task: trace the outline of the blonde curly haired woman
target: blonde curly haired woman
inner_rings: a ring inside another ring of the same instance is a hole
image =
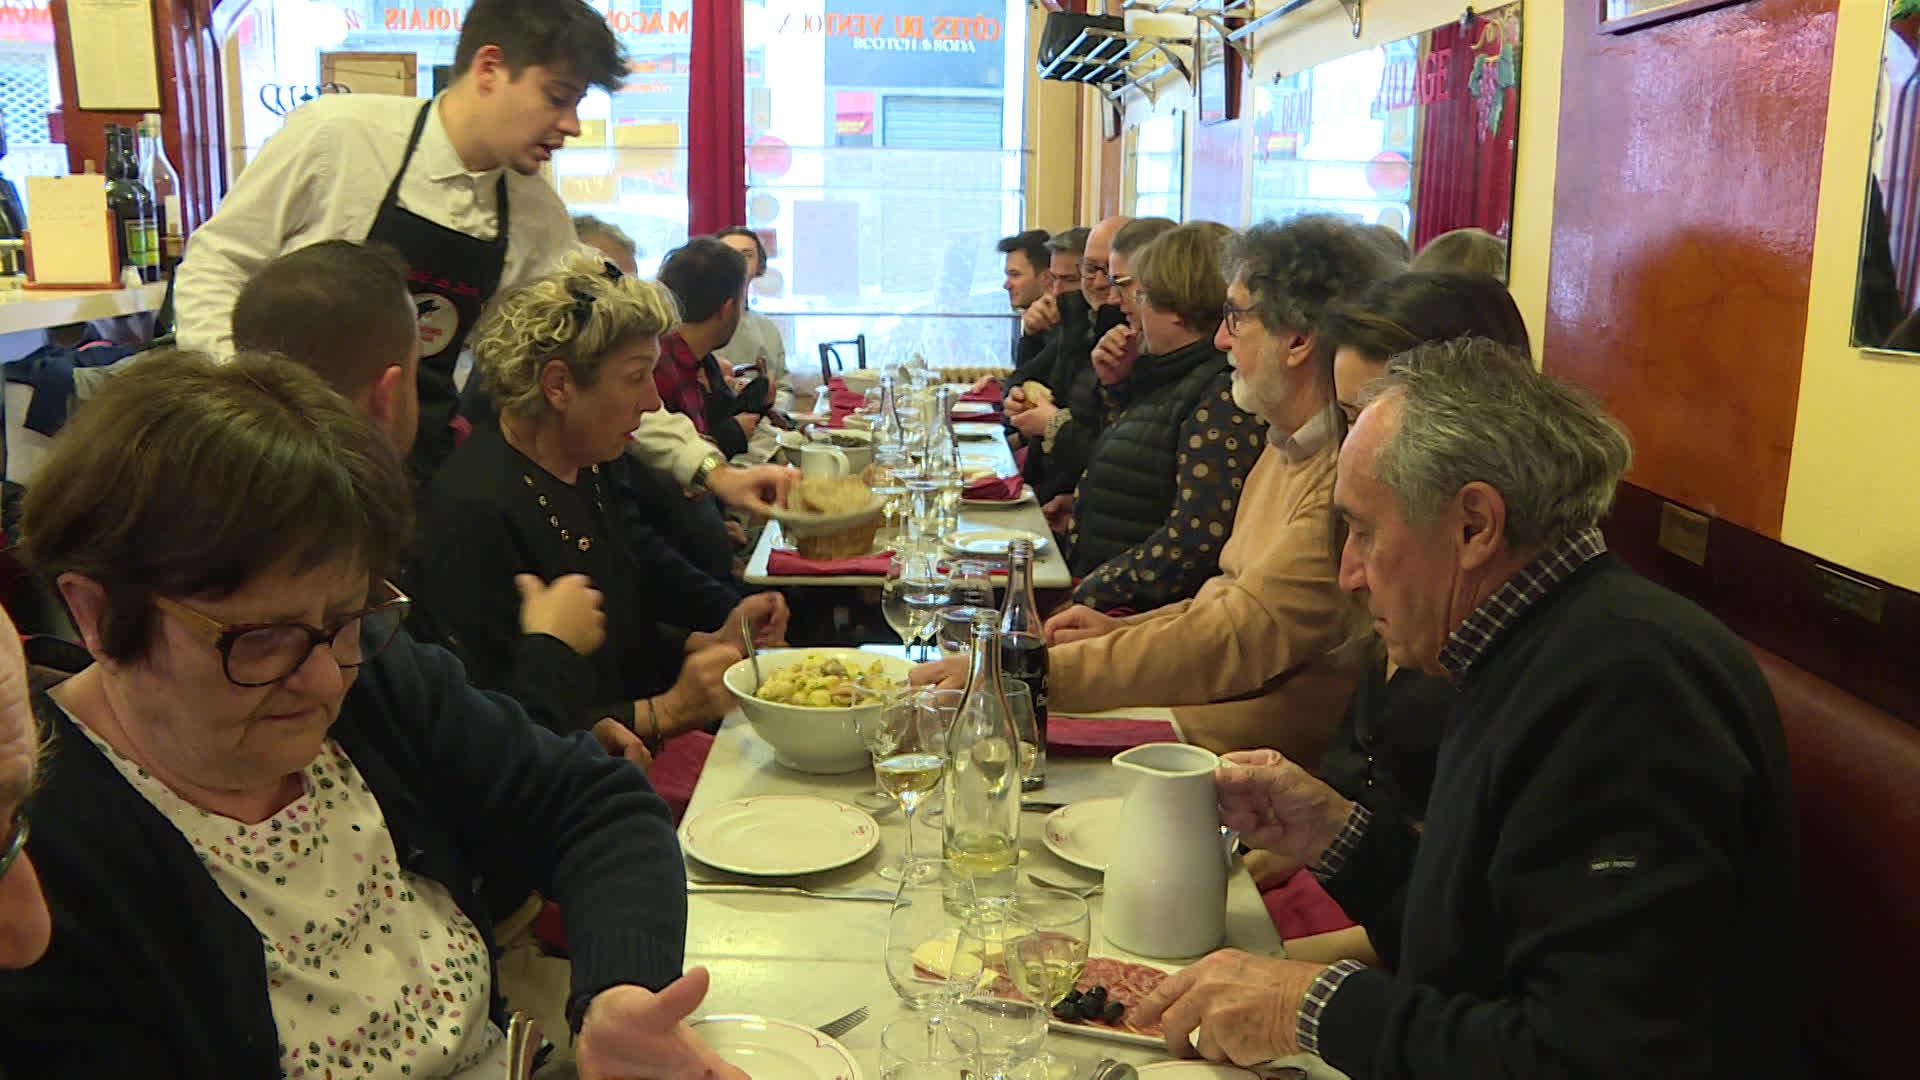
[[[422,511],[415,591],[436,635],[466,660],[476,684],[488,689],[504,684],[520,634],[516,577],[527,573],[548,581],[567,574],[586,574],[605,597],[607,640],[591,657],[594,685],[578,689],[573,729],[590,729],[608,750],[645,762],[644,740],[658,754],[661,741],[718,720],[733,705],[720,676],[741,653],[723,637],[667,624],[693,606],[653,568],[640,564],[610,509],[610,471],[642,415],[662,406],[653,378],[662,336],[678,322],[674,300],[664,288],[579,258],[564,269],[505,296],[475,329],[475,370],[499,411],[498,425],[483,425],[459,447],[428,488]],[[718,625],[734,625],[743,613],[777,634],[784,631],[785,605],[772,593],[742,600]]]

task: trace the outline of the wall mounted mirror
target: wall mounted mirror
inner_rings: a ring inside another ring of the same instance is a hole
[[[1857,279],[1852,344],[1856,347],[1920,353],[1920,0],[1892,0],[1888,8],[1864,214],[1863,242]]]

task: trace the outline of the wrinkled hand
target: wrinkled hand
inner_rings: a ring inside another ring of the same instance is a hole
[[[662,734],[677,734],[722,717],[734,707],[734,699],[722,681],[725,670],[744,656],[737,644],[712,643],[703,645],[684,658],[679,676],[671,688],[656,701]]]
[[[1076,604],[1062,610],[1047,620],[1044,625],[1044,633],[1048,645],[1057,645],[1100,636],[1109,633],[1121,625],[1121,621],[1085,605]]]
[[[788,492],[798,483],[800,476],[798,470],[782,466],[761,465],[745,468],[726,466],[713,470],[707,478],[707,487],[719,498],[731,505],[764,516],[776,506],[784,505]]]
[[[1043,507],[1042,511],[1053,533],[1064,535],[1070,531],[1072,525],[1074,502],[1072,494],[1064,493],[1051,498]]]
[[[969,392],[976,393],[984,391],[997,384],[998,378],[992,375],[985,375],[977,379],[969,388]]]
[[[1224,764],[1214,772],[1222,823],[1237,831],[1250,847],[1262,849],[1304,865],[1315,865],[1344,826],[1354,803],[1272,749],[1231,752],[1223,756]]]
[[[1042,333],[1058,325],[1062,319],[1056,296],[1049,293],[1043,295],[1027,307],[1022,315],[1022,334],[1031,335]]]
[[[739,623],[743,617],[750,621],[754,629],[755,646],[762,648],[783,646],[790,616],[790,610],[782,594],[775,592],[761,592],[746,597],[729,613],[727,626],[722,628],[722,632],[730,631],[737,636]]]
[[[1009,422],[1031,441],[1038,440],[1043,436],[1052,417],[1059,411],[1056,405],[1046,402],[1034,402],[1031,406],[1017,413],[1009,413]]]
[[[1113,385],[1128,378],[1139,355],[1138,334],[1131,326],[1121,325],[1108,330],[1096,345],[1092,355],[1092,364],[1101,383],[1105,385]]]
[[[909,684],[913,686],[926,686],[939,689],[962,689],[966,684],[968,658],[964,656],[954,656],[920,664],[909,671]]]
[[[610,717],[604,717],[595,723],[591,731],[595,739],[609,755],[623,757],[645,772],[650,768],[652,757],[641,738],[625,725]]]
[[[1004,413],[1010,418],[1020,415],[1031,407],[1034,403],[1029,401],[1022,386],[1017,386],[1010,389],[1004,396],[1002,406]]]
[[[581,656],[590,655],[603,644],[606,634],[606,618],[603,608],[603,596],[586,575],[570,574],[558,577],[549,585],[533,574],[518,574],[514,579],[521,598],[520,621],[522,634],[548,634],[560,640]]]
[[[1127,1021],[1135,1026],[1161,1022],[1170,1054],[1189,1057],[1196,1047],[1190,1037],[1199,1028],[1197,1051],[1206,1059],[1250,1066],[1299,1052],[1296,1036],[1299,1009],[1307,991],[1325,966],[1253,955],[1228,948],[1214,953],[1163,980],[1154,992],[1128,1012]]]
[[[728,1064],[698,1039],[684,1021],[699,1005],[710,987],[707,969],[695,967],[657,994],[633,985],[614,986],[594,996],[585,1014],[575,1049],[577,1073],[584,1080],[749,1080],[746,1073]]]

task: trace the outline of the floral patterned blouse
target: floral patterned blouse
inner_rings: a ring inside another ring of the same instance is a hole
[[[489,1018],[489,966],[484,939],[441,884],[402,871],[379,804],[345,752],[331,738],[302,775],[305,792],[266,821],[251,825],[199,809],[75,720],[135,789],[183,834],[226,897],[259,930],[284,1074],[288,1077],[498,1077],[505,1069],[504,1038]]]

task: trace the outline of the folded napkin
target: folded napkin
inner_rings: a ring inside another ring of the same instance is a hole
[[[890,557],[888,552],[871,555],[837,559],[809,559],[795,552],[776,548],[769,553],[767,573],[772,576],[886,576]]]
[[[996,381],[988,384],[986,388],[978,390],[968,390],[961,395],[959,400],[966,402],[979,402],[998,405],[1003,401],[1003,393],[1000,384]]]
[[[1020,498],[1024,491],[1025,483],[1022,475],[1017,474],[1007,477],[988,477],[968,482],[963,489],[962,495],[965,499],[987,501],[1010,501]]]
[[[1049,753],[1111,755],[1146,743],[1179,741],[1173,725],[1170,721],[1115,718],[1090,718],[1051,714],[1048,719],[1047,741]]]

